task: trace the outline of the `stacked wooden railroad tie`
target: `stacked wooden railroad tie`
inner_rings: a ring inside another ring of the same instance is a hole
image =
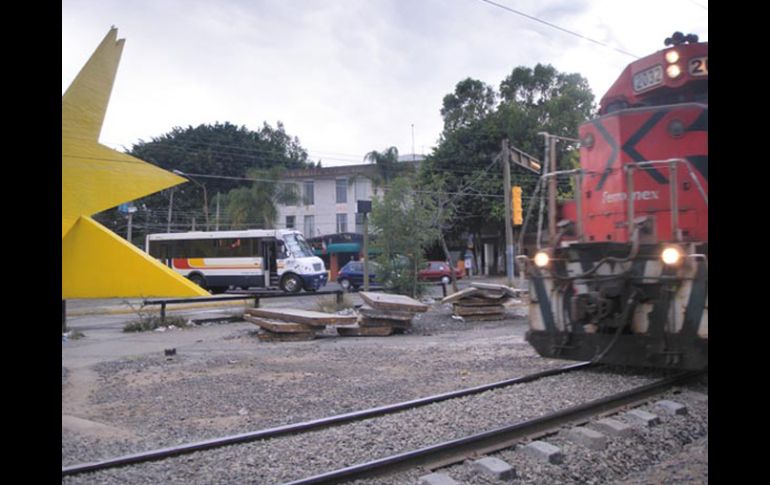
[[[441,303],[452,303],[454,315],[470,321],[499,320],[505,318],[505,305],[521,295],[522,291],[502,285],[487,283],[473,282],[470,287],[448,296],[442,299]]]
[[[247,309],[243,319],[260,327],[261,331],[257,335],[260,340],[267,341],[295,341],[312,340],[325,329],[326,325],[339,325],[354,324],[357,320],[357,315],[340,315],[304,310],[281,308],[268,309],[258,308]]]
[[[430,308],[426,305],[406,296],[366,292],[360,292],[359,294],[366,304],[359,309],[360,317],[356,325],[346,326],[338,326],[337,331],[342,336],[386,336],[396,333],[402,333],[411,327],[413,318],[416,313],[426,312]]]

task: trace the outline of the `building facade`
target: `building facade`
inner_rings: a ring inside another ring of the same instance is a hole
[[[384,188],[374,183],[378,176],[378,168],[373,163],[343,166],[301,169],[286,171],[282,176],[282,183],[294,183],[301,200],[295,205],[277,205],[278,217],[276,221],[276,228],[293,228],[299,230],[308,238],[344,233],[352,233],[363,234],[363,221],[357,213],[357,200],[369,201],[383,193]],[[418,155],[414,161],[399,161],[415,168],[424,157]]]
[[[280,228],[293,228],[299,230],[308,238],[330,234],[354,232],[363,233],[362,221],[357,216],[357,200],[371,201],[381,189],[374,186],[373,180],[376,173],[374,164],[317,168],[293,170],[285,172],[282,177],[284,182],[294,183],[301,200],[295,205],[278,205],[278,218],[275,225]]]
[[[385,188],[375,182],[379,177],[378,167],[373,164],[361,164],[344,166],[301,169],[284,172],[281,183],[294,183],[301,200],[295,205],[277,205],[278,217],[276,221],[276,228],[292,228],[301,231],[314,247],[318,255],[323,258],[330,271],[330,281],[334,281],[338,270],[348,261],[362,257],[362,248],[363,220],[357,210],[359,201],[370,201],[384,193]],[[416,160],[398,161],[415,169],[424,157],[420,156]]]

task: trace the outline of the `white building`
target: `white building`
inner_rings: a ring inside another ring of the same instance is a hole
[[[295,183],[302,200],[296,205],[278,205],[278,217],[276,221],[276,228],[294,228],[302,231],[306,238],[348,232],[363,233],[362,221],[357,216],[357,200],[370,201],[379,194],[382,194],[383,188],[375,186],[372,181],[377,172],[377,167],[373,164],[356,165],[290,170],[282,174],[282,181]],[[418,155],[415,160],[418,164],[424,157]]]

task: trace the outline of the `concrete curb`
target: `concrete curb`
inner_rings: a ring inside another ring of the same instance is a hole
[[[75,316],[101,315],[105,314],[109,315],[128,314],[136,313],[137,311],[128,306],[122,306],[118,307],[98,307],[67,310],[66,317]],[[209,302],[182,304],[173,304],[167,305],[166,311],[214,307],[225,307],[249,305],[250,308],[253,303],[253,298],[248,298],[243,300],[236,300],[220,302]],[[160,305],[152,305],[139,308],[143,311],[155,313],[160,313]]]

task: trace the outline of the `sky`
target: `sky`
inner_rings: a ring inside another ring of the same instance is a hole
[[[275,129],[279,120],[309,153],[309,159],[330,166],[362,163],[365,153],[396,146],[401,154],[429,154],[438,141],[444,124],[440,114],[443,97],[468,76],[496,88],[515,67],[551,63],[559,72],[578,73],[587,79],[597,102],[633,58],[620,50],[642,57],[664,48],[663,40],[675,31],[697,34],[702,42],[708,40],[708,0],[489,0],[609,46],[605,47],[479,0],[62,0],[62,94],[113,25],[118,28],[118,37],[126,40],[99,142],[123,151],[140,141],[149,141],[179,127],[228,122],[257,131],[265,121]]]

